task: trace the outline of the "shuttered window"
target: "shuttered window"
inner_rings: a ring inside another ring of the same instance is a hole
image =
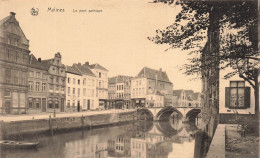
[[[227,107],[231,109],[242,109],[249,108],[250,106],[250,87],[245,87],[245,82],[243,81],[230,81],[230,87],[226,87],[225,90],[225,107]]]

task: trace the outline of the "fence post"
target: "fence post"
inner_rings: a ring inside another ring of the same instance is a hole
[[[194,158],[201,158],[202,152],[201,153],[202,149],[202,141],[204,132],[200,130],[201,131],[198,131],[195,135],[195,139],[194,154]]]
[[[84,119],[83,114],[81,117],[82,129],[84,129]]]
[[[6,132],[4,122],[2,119],[1,124],[1,131],[2,135],[1,135],[4,140],[6,137]]]
[[[53,134],[52,122],[51,115],[49,115],[49,126],[51,134],[52,136]]]

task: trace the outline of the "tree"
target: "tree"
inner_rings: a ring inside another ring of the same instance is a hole
[[[259,113],[258,93],[256,79],[257,78],[256,74],[252,75],[252,72],[255,72],[259,65],[259,54],[257,42],[258,42],[257,36],[257,1],[237,2],[232,2],[192,1],[184,1],[162,0],[157,1],[158,2],[162,2],[174,5],[182,5],[182,11],[177,15],[174,23],[163,30],[156,30],[156,36],[147,38],[158,44],[169,44],[173,48],[181,48],[184,50],[191,50],[189,53],[195,55],[190,60],[190,64],[183,65],[186,75],[201,74],[202,70],[208,69],[219,64],[216,68],[220,70],[231,66],[234,70],[226,75],[226,79],[237,74],[246,81],[250,83],[254,87],[256,100],[256,114]],[[237,35],[230,33],[228,34],[229,38],[224,37],[223,32],[227,29],[234,29],[239,30]],[[208,45],[207,54],[203,54],[203,49],[207,41]],[[245,63],[241,65],[235,63]]]
[[[201,75],[203,83],[207,83],[203,91],[207,94],[203,96],[204,104],[202,111],[203,115],[204,128],[210,137],[212,137],[217,123],[218,115],[218,110],[219,70],[232,67],[233,71],[225,75],[227,78],[237,74],[250,84],[254,79],[255,85],[254,83],[256,113],[256,117],[258,118],[259,110],[258,96],[257,94],[259,90],[255,79],[255,75],[251,75],[255,70],[259,64],[259,59],[256,57],[259,56],[259,52],[257,48],[257,36],[257,1],[249,1],[245,2],[239,1],[185,1],[163,0],[158,0],[154,2],[163,2],[172,5],[179,5],[182,7],[182,11],[177,15],[174,23],[163,30],[157,29],[155,37],[147,37],[157,44],[167,44],[171,46],[170,48],[181,48],[184,50],[189,50],[192,57],[189,64],[184,65],[185,74],[190,75],[196,74]],[[239,34],[227,34],[228,38],[224,37],[224,32],[228,29],[236,29]],[[215,90],[217,94],[211,94],[211,90]],[[239,43],[238,39],[244,39]],[[253,60],[257,62],[250,62]]]

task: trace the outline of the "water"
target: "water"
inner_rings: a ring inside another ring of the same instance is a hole
[[[75,131],[67,133],[57,134],[53,136],[39,136],[35,135],[28,138],[22,138],[31,141],[39,141],[40,143],[36,150],[30,149],[29,150],[7,149],[1,151],[1,157],[4,158],[107,158],[116,157],[149,158],[193,158],[195,140],[192,136],[193,132],[197,129],[197,125],[190,123],[182,123],[181,120],[175,118],[165,122],[161,122],[141,121],[125,125],[80,131]]]

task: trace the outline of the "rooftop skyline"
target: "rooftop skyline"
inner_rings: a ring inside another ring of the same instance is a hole
[[[43,60],[53,58],[55,53],[60,52],[62,56],[62,63],[71,66],[75,63],[82,63],[89,62],[89,64],[97,63],[109,70],[108,77],[112,77],[118,75],[133,76],[137,76],[142,68],[147,67],[157,70],[161,69],[166,72],[175,89],[192,89],[195,91],[201,91],[201,80],[189,81],[192,77],[182,75],[183,71],[179,71],[179,67],[188,62],[186,53],[177,49],[165,50],[171,46],[165,45],[157,45],[147,39],[147,37],[155,35],[156,29],[162,29],[173,23],[176,15],[181,9],[162,4],[147,3],[152,1],[150,0],[143,1],[133,0],[119,1],[121,0],[103,1],[89,1],[76,3],[72,3],[67,0],[61,2],[51,0],[43,2],[39,0],[31,1],[27,0],[23,1],[18,1],[10,0],[8,1],[2,1],[0,7],[0,19],[5,18],[12,11],[16,13],[16,17],[25,35],[29,39],[31,52],[36,58],[40,58]],[[79,13],[72,12],[79,9],[87,9],[85,10],[98,9],[103,12]],[[32,16],[30,11],[33,7],[39,8],[39,16]],[[52,12],[48,11],[48,7],[59,9],[64,9],[64,12]]]

